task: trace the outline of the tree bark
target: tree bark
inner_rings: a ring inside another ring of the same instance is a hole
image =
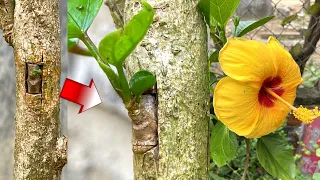
[[[299,53],[296,55],[291,53],[296,62],[299,66],[300,70],[300,73],[303,74],[306,64],[310,57],[315,51],[317,47],[317,44],[320,38],[320,12],[318,11],[319,12],[315,14],[310,17],[309,26],[308,24],[308,29],[305,33],[304,42],[303,46]],[[315,0],[315,3],[313,4],[320,4],[320,0]]]
[[[59,0],[41,0],[43,1],[16,0],[14,8],[13,23],[12,29],[13,33],[11,37],[14,49],[16,76],[16,106],[15,123],[16,127],[15,132],[14,167],[14,180],[24,180],[28,179],[37,180],[49,179],[56,180],[60,178],[62,168],[66,162],[66,137],[60,137],[60,125],[59,114],[60,110],[59,89],[61,67],[60,50]]]
[[[158,137],[158,145],[146,152],[134,154],[134,176],[136,180],[157,179],[165,180],[178,179],[208,179],[208,143],[209,133],[208,128],[209,116],[209,73],[207,55],[207,36],[206,27],[203,17],[199,11],[197,0],[190,1],[178,0],[174,1],[166,0],[148,0],[147,2],[152,5],[156,11],[153,23],[144,39],[126,61],[127,76],[130,77],[136,72],[143,69],[153,72],[157,80],[156,97],[155,106],[158,123],[157,133]],[[124,16],[124,21],[126,22],[141,9],[140,5],[133,0],[127,0],[125,5]],[[149,106],[141,103],[140,107]]]

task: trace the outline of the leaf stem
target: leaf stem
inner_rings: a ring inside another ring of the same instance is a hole
[[[118,72],[120,82],[122,90],[123,100],[125,104],[130,100],[130,91],[129,87],[128,82],[124,73],[122,66],[118,67],[116,67]]]
[[[249,165],[250,149],[251,149],[250,144],[250,140],[246,138],[245,140],[246,142],[246,160],[243,174],[241,180],[246,180],[246,176]]]
[[[222,44],[221,46],[220,41],[222,40],[218,39],[218,36],[217,38],[215,33],[210,33],[211,37],[211,38],[214,42],[215,45],[218,46],[219,51],[222,47]]]
[[[99,53],[97,48],[90,38],[86,33],[84,33],[82,38],[81,39],[93,56],[98,62],[101,62],[105,64],[110,67],[111,66],[107,63],[104,63],[104,62],[101,57]]]
[[[227,40],[225,33],[225,27],[220,27],[218,26],[219,37],[221,40],[224,46],[226,44]]]
[[[106,74],[112,86],[120,97],[123,98],[122,93],[116,88],[117,86],[113,83],[115,83],[112,79],[117,76],[115,72],[112,69],[109,64],[102,60],[102,57],[101,57],[97,48],[90,38],[86,33],[84,33],[82,38],[79,39],[86,45],[88,49],[91,53],[94,58],[95,58],[97,62],[105,65],[105,67],[110,69],[109,74]],[[100,66],[101,68],[101,65]],[[130,94],[129,95],[130,97]]]
[[[90,51],[87,49],[83,48],[78,45],[75,45],[75,46],[69,49],[68,48],[68,52],[70,52],[76,54],[85,56],[89,56],[91,57],[93,56],[91,52],[92,51]]]
[[[233,168],[228,164],[227,165],[233,172],[234,173],[240,177],[242,176]]]

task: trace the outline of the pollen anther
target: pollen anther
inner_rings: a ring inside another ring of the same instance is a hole
[[[281,97],[268,88],[265,88],[266,92],[267,92],[275,98],[279,100],[283,103],[290,107],[293,111],[293,114],[295,117],[296,118],[303,122],[303,123],[308,124],[312,123],[317,117],[320,117],[320,112],[318,106],[317,106],[312,110],[306,108],[302,106],[301,106],[298,108],[296,108],[286,101]]]
[[[296,116],[294,117],[302,121],[303,123],[308,124],[312,123],[314,120],[316,118],[320,116],[320,112],[319,111],[318,106],[317,106],[312,110],[306,108],[302,106],[300,106],[300,107],[293,111],[293,115]]]

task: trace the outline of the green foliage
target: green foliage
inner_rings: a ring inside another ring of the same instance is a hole
[[[219,54],[219,50],[216,50],[209,55],[209,60],[210,64],[214,62],[218,62],[219,61],[218,58]]]
[[[262,137],[258,139],[257,146],[257,156],[263,168],[270,173],[273,177],[277,177],[285,180],[289,180],[294,179],[295,175],[296,175],[295,170],[296,169],[295,164],[294,158],[292,154],[292,149],[289,145],[286,139],[283,138],[283,137],[276,134],[271,134]]]
[[[99,10],[103,2],[103,0],[68,0],[68,38],[80,38],[80,40],[87,31],[91,25]]]
[[[274,16],[270,16],[266,17],[256,21],[240,21],[238,26],[236,30],[234,25],[232,29],[232,34],[235,34],[236,37],[240,37],[265,24],[270,21],[270,20],[274,18]]]
[[[235,27],[239,26],[240,21],[240,17],[239,16],[235,16],[234,21],[234,25]]]
[[[320,180],[320,173],[314,173],[313,175],[313,179],[316,180]]]
[[[210,73],[210,86],[211,86],[218,81],[218,80],[215,74],[211,72]]]
[[[156,79],[152,73],[148,71],[142,70],[135,73],[130,80],[129,84],[131,92],[136,96],[140,96],[142,93],[151,88],[155,85],[156,81]]]
[[[93,55],[97,61],[100,67],[106,74],[115,90],[125,103],[128,103],[131,99],[138,100],[136,97],[132,97],[131,94],[135,95],[139,94],[141,95],[146,88],[150,88],[150,84],[154,85],[155,81],[155,77],[146,71],[135,74],[135,80],[132,86],[132,92],[130,91],[128,82],[124,73],[122,65],[125,60],[143,38],[144,37],[153,21],[154,9],[147,3],[142,1],[143,9],[128,22],[124,27],[124,29],[120,29],[107,35],[106,37],[102,39],[99,45],[99,50],[91,40],[87,34],[87,32],[98,12],[102,4],[103,0],[70,0],[68,3],[68,48],[72,48],[78,43],[79,39],[86,45],[91,55]],[[118,74],[110,67],[110,64],[115,65],[117,70]]]
[[[228,129],[223,123],[219,122],[217,122],[217,123],[213,129],[211,137],[210,146],[211,156],[215,163],[220,167],[224,165],[235,157],[237,148],[238,146],[237,138],[236,134]]]
[[[234,13],[240,2],[240,0],[210,0],[210,18],[214,18],[214,20],[218,22],[218,23],[221,27],[225,28],[226,25],[229,19],[233,13]]]
[[[296,14],[289,16],[284,19],[281,23],[282,28],[283,27],[293,21],[297,19],[298,19],[298,15]]]
[[[68,41],[68,49],[70,49],[74,47],[79,41],[79,39],[77,38],[69,38]]]
[[[244,171],[245,162],[246,154],[246,144],[243,137],[238,136],[238,140],[237,140],[239,144],[236,154],[235,158],[227,163],[225,166],[219,167],[216,165],[214,161],[211,162],[209,172],[210,170],[210,178],[211,180],[215,180],[219,178],[225,180],[229,180],[233,179],[236,180],[241,179],[241,177]],[[256,148],[257,139],[252,139],[251,142],[251,148],[249,153],[250,155],[250,161],[249,168],[247,174],[247,179],[250,180],[273,180],[272,176],[267,173],[261,166],[257,158],[256,151],[255,146]],[[216,176],[212,176],[213,173]]]
[[[320,82],[320,69],[318,67],[319,65],[315,62],[311,64],[306,66],[305,69],[305,71],[303,75],[304,83],[303,81],[302,86],[307,88],[311,88],[315,87],[316,84],[319,80]]]
[[[39,75],[42,75],[42,73],[41,69],[36,69],[32,71],[31,76],[31,77],[35,77]]]
[[[297,43],[297,44],[293,46],[290,50],[291,55],[294,57],[298,56],[301,52],[303,47],[302,46],[300,43]]]
[[[307,12],[311,14],[312,15],[314,15],[320,12],[320,4],[319,3],[315,3],[307,9]]]
[[[116,75],[112,69],[110,69],[112,68],[106,65],[102,62],[97,61],[99,62],[98,63],[100,67],[104,72],[110,81],[116,91],[120,96],[121,98],[121,91],[120,93],[121,89],[120,82],[118,75]]]
[[[210,19],[213,19],[210,16],[210,0],[200,0],[199,5],[200,8],[202,12],[205,17],[207,24],[211,27],[213,27],[213,25],[210,21]]]
[[[118,67],[122,65],[124,61],[127,57],[135,48],[138,44],[144,37],[153,21],[154,11],[152,7],[148,4],[146,2],[142,2],[143,6],[143,9],[128,22],[124,27],[124,29],[119,29],[116,31],[109,34],[100,41],[99,48],[99,52],[105,62],[109,63]]]

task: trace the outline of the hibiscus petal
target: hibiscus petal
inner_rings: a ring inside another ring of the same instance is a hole
[[[285,89],[296,89],[296,88],[303,80],[301,76],[299,68],[297,64],[294,60],[289,52],[285,50],[285,48],[273,37],[269,37],[268,42],[268,46],[270,47],[271,55],[273,56],[275,67],[276,67],[278,76],[282,79],[282,87]]]
[[[274,66],[272,57],[268,45],[261,42],[256,41],[252,40],[248,40],[241,38],[229,38],[226,44],[220,52],[219,57],[219,61],[224,72],[230,77],[236,80],[244,82],[252,81],[253,82],[263,82],[266,78],[270,77],[274,77],[276,74],[276,70]]]
[[[255,127],[259,117],[260,105],[258,101],[258,97],[259,89],[249,86],[245,83],[233,79],[228,77],[225,77],[219,81],[215,88],[214,95],[214,107],[215,113],[220,121],[226,125],[231,131],[233,131],[239,135],[242,136],[248,135]]]
[[[214,96],[214,107],[215,113],[220,121],[226,125],[230,130],[241,136],[245,136],[248,138],[258,138],[262,136],[266,135],[274,131],[278,128],[284,123],[286,116],[290,110],[289,107],[278,100],[274,100],[274,107],[266,107],[260,104],[258,100],[258,96],[259,90],[240,81],[234,80],[228,77],[225,77],[219,81],[215,89]],[[283,99],[292,104],[294,101],[296,94],[296,89],[292,89],[290,90],[286,89],[282,96]]]
[[[262,136],[266,135],[272,132],[273,132],[283,124],[290,109],[288,106],[278,100],[274,100],[274,106],[270,108],[263,107],[263,106],[260,108],[259,119],[255,127],[250,134],[246,135],[247,138],[258,138]],[[282,96],[283,99],[292,104],[296,96],[296,89],[291,89],[293,90],[287,90]]]

